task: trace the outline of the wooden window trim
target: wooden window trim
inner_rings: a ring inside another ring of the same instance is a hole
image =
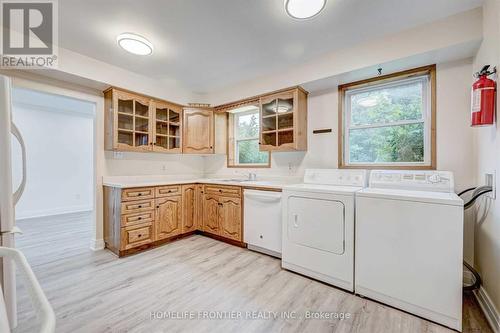
[[[230,113],[229,111],[239,108],[243,106],[247,106],[252,105],[258,108],[260,108],[259,104],[253,103],[242,105],[226,110],[226,120],[227,128],[226,133],[227,133],[226,156],[226,164],[228,168],[254,169],[257,168],[271,168],[271,152],[267,152],[269,153],[268,164],[251,164],[243,165],[235,164],[234,158],[235,160],[234,137],[234,114]],[[259,132],[259,138],[260,136],[260,130]]]
[[[436,168],[436,86],[436,65],[434,64],[381,76],[340,85],[338,89],[338,167],[344,169],[390,169],[399,170],[403,169],[412,170],[435,170]],[[401,79],[423,75],[425,74],[429,75],[430,89],[430,122],[430,165],[377,165],[365,164],[347,165],[344,154],[345,127],[344,120],[344,115],[345,95],[348,90],[366,87],[377,84],[387,83]]]

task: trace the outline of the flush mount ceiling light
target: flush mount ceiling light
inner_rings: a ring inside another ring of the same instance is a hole
[[[150,55],[153,51],[153,47],[152,43],[145,38],[136,34],[130,33],[123,33],[117,36],[117,41],[120,46],[125,50],[131,53],[138,55]]]
[[[295,19],[306,19],[311,18],[317,15],[322,11],[326,4],[326,0],[285,0],[284,3],[287,14],[291,17]]]

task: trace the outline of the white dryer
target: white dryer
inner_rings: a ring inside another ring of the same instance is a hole
[[[462,263],[463,241],[463,202],[454,192],[453,173],[438,171],[371,171],[369,187],[356,193],[356,227],[355,292],[368,297],[442,324],[460,331],[462,322]]]
[[[282,267],[311,277],[353,292],[354,256],[354,213],[355,193],[363,188],[366,184],[366,170],[311,169],[307,169],[305,173],[303,184],[284,186],[282,196],[282,216],[283,220],[282,247]]]

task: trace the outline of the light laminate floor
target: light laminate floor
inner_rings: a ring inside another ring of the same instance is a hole
[[[17,224],[25,233],[18,237],[17,245],[27,256],[57,315],[57,332],[293,332],[454,332],[446,328],[384,305],[354,295],[282,269],[279,260],[200,236],[194,236],[127,258],[119,259],[107,251],[91,252],[89,248],[91,230],[90,217],[87,213],[76,215],[21,221]],[[464,296],[464,332],[491,332],[474,299],[468,295]],[[18,286],[20,325],[14,332],[36,332],[37,322],[23,286]],[[307,311],[342,314],[351,316],[343,319],[335,318],[306,319]],[[222,319],[213,319],[212,316],[226,316]],[[166,318],[175,315],[182,318]]]

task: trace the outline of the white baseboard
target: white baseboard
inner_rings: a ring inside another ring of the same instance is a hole
[[[474,294],[485,316],[491,327],[495,333],[500,333],[500,314],[491,300],[491,299],[482,285],[479,290],[474,290]]]
[[[16,212],[16,220],[22,220],[36,218],[51,216],[68,214],[73,213],[77,213],[81,212],[92,211],[94,207],[85,205],[83,206],[77,206],[63,207],[52,209],[40,210],[36,210],[20,212]]]
[[[93,251],[97,251],[102,250],[105,248],[105,244],[103,239],[91,239],[90,245],[90,249]]]

